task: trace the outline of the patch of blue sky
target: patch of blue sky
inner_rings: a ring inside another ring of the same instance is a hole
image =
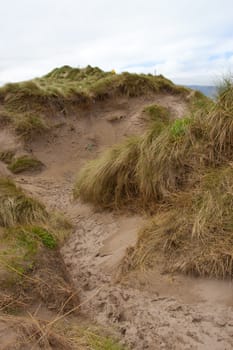
[[[222,53],[209,56],[208,60],[210,61],[214,61],[220,59],[228,59],[232,57],[233,55],[233,51],[228,51],[223,53]]]

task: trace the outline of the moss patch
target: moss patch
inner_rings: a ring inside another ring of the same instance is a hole
[[[8,168],[12,173],[17,174],[24,172],[28,172],[28,171],[32,172],[36,172],[41,171],[44,167],[43,163],[40,161],[38,159],[27,156],[21,156],[23,157],[15,158],[14,158],[8,166]]]

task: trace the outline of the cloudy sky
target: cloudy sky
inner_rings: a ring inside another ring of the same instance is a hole
[[[58,66],[67,64],[73,66],[97,65],[106,70],[114,69],[118,72],[124,71],[152,73],[156,70],[157,74],[162,74],[180,84],[213,84],[219,76],[233,71],[233,0],[88,0],[8,0],[1,1],[0,14],[0,83],[23,80],[39,76]]]

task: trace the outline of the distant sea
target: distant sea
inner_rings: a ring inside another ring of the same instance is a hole
[[[207,96],[211,98],[214,98],[216,94],[217,90],[216,86],[210,86],[194,85],[187,85],[187,87],[191,88],[191,89],[200,91]]]

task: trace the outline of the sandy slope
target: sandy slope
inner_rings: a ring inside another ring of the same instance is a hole
[[[85,314],[104,325],[114,324],[123,341],[136,350],[155,349],[196,349],[229,350],[233,348],[233,310],[232,285],[229,283],[199,280],[179,276],[161,275],[159,270],[145,273],[133,273],[119,284],[117,272],[118,265],[127,247],[131,246],[136,242],[137,232],[145,218],[138,216],[130,216],[96,211],[88,205],[72,202],[72,188],[76,173],[86,159],[94,158],[102,149],[118,141],[127,135],[140,132],[145,126],[141,113],[144,106],[156,101],[172,109],[176,118],[181,116],[187,107],[176,97],[171,96],[165,97],[157,96],[151,100],[139,99],[111,101],[107,104],[100,104],[91,110],[70,117],[61,121],[53,135],[45,135],[43,139],[32,144],[31,150],[47,167],[43,173],[34,176],[26,175],[17,177],[18,182],[26,189],[43,200],[50,208],[62,210],[73,222],[75,231],[61,251],[65,262],[80,292],[81,302],[90,299],[81,309]]]

